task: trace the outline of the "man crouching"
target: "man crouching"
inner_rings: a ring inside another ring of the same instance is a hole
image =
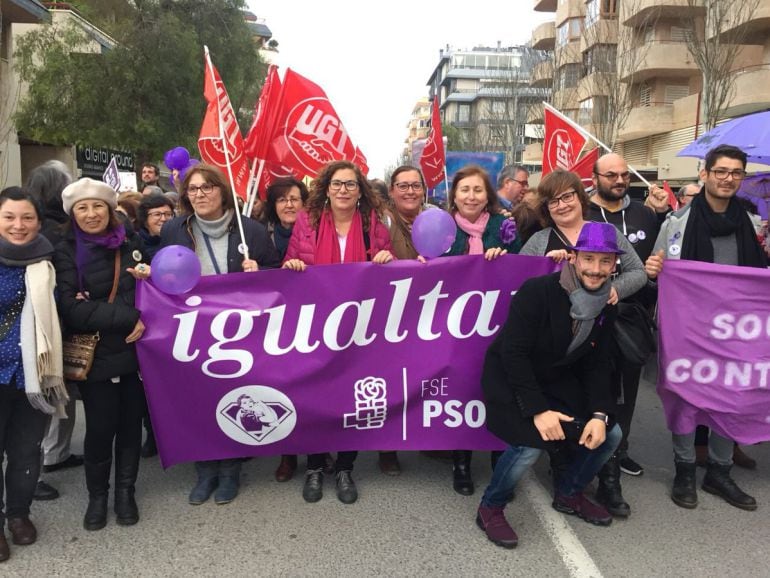
[[[607,510],[586,498],[583,490],[614,452],[622,437],[621,428],[611,420],[615,407],[610,383],[611,357],[608,352],[610,333],[617,309],[609,304],[612,275],[618,254],[615,229],[611,224],[588,222],[583,227],[573,248],[575,255],[560,272],[527,280],[513,297],[507,321],[487,352],[482,377],[482,384],[486,400],[488,429],[509,445],[498,461],[478,509],[477,524],[495,544],[508,548],[517,546],[518,537],[505,518],[504,509],[518,481],[544,450],[557,450],[570,445],[570,462],[556,483],[553,507],[560,512],[577,516],[593,524],[609,525],[613,519]]]

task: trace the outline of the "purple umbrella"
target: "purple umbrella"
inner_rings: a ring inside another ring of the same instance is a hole
[[[749,199],[757,205],[761,217],[764,221],[768,219],[768,199],[770,199],[770,172],[753,174],[745,178],[737,194],[742,197]]]
[[[746,153],[750,162],[770,165],[770,110],[744,116],[723,123],[705,133],[692,143],[679,152],[676,156],[703,158],[710,149],[722,144],[728,144],[738,147]]]

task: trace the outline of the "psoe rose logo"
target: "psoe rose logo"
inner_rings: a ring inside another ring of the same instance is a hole
[[[255,446],[272,444],[285,438],[292,432],[296,425],[296,411],[292,402],[285,394],[271,387],[258,385],[248,385],[232,390],[222,397],[217,406],[216,417],[219,427],[228,437],[242,444]]]
[[[545,154],[552,168],[558,168],[566,170],[570,170],[574,164],[575,160],[575,152],[573,149],[572,142],[567,131],[563,129],[556,129],[550,136],[545,145]]]
[[[288,147],[307,172],[306,174],[314,174],[325,164],[331,161],[345,159],[353,159],[356,153],[355,148],[331,104],[326,98],[315,97],[301,101],[293,107],[289,114],[283,136]]]

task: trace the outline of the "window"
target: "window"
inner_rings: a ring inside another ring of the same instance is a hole
[[[557,32],[557,46],[565,46],[569,40],[568,27],[568,21],[565,21],[562,25],[558,27]]]
[[[640,106],[647,107],[651,105],[651,98],[652,92],[651,88],[648,84],[644,83],[640,85]]]
[[[569,64],[564,66],[560,67],[558,74],[557,89],[560,90],[577,87],[579,80],[582,67],[578,64]]]
[[[689,85],[666,85],[664,91],[664,102],[667,104],[673,104],[674,101],[689,96]]]
[[[687,42],[688,31],[686,28],[675,26],[671,26],[670,31],[670,38],[672,42]]]
[[[495,117],[500,117],[506,114],[506,101],[496,100],[490,103],[490,108],[491,114]]]
[[[616,53],[617,45],[598,44],[583,54],[583,63],[586,75],[597,73],[616,73],[616,63],[617,57]]]
[[[457,121],[460,122],[470,122],[470,105],[466,104],[461,104],[458,106]]]
[[[582,26],[582,18],[572,18],[568,20],[568,34],[570,40],[579,39],[581,35],[583,27]]]
[[[599,18],[599,0],[590,0],[586,5],[585,24],[587,28],[597,22]]]
[[[587,125],[591,124],[593,115],[593,106],[594,108],[593,98],[589,98],[579,103],[578,119],[577,120],[579,124],[583,125]]]

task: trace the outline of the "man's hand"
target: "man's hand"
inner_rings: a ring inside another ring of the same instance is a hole
[[[565,435],[561,426],[561,421],[574,421],[574,418],[556,411],[548,410],[534,416],[534,424],[544,441],[557,441],[565,439]]]
[[[619,297],[616,288],[612,285],[610,292],[610,296],[607,302],[610,305],[615,305],[619,302]]]
[[[593,450],[600,446],[606,440],[606,425],[602,420],[594,418],[587,422],[578,444],[585,446],[588,450]]]
[[[659,213],[666,213],[670,208],[668,201],[668,193],[662,188],[656,185],[652,185],[649,190],[648,196],[644,204]]]
[[[664,255],[664,251],[661,249],[656,253],[649,256],[645,263],[645,270],[649,279],[656,279],[661,272],[663,267]]]

